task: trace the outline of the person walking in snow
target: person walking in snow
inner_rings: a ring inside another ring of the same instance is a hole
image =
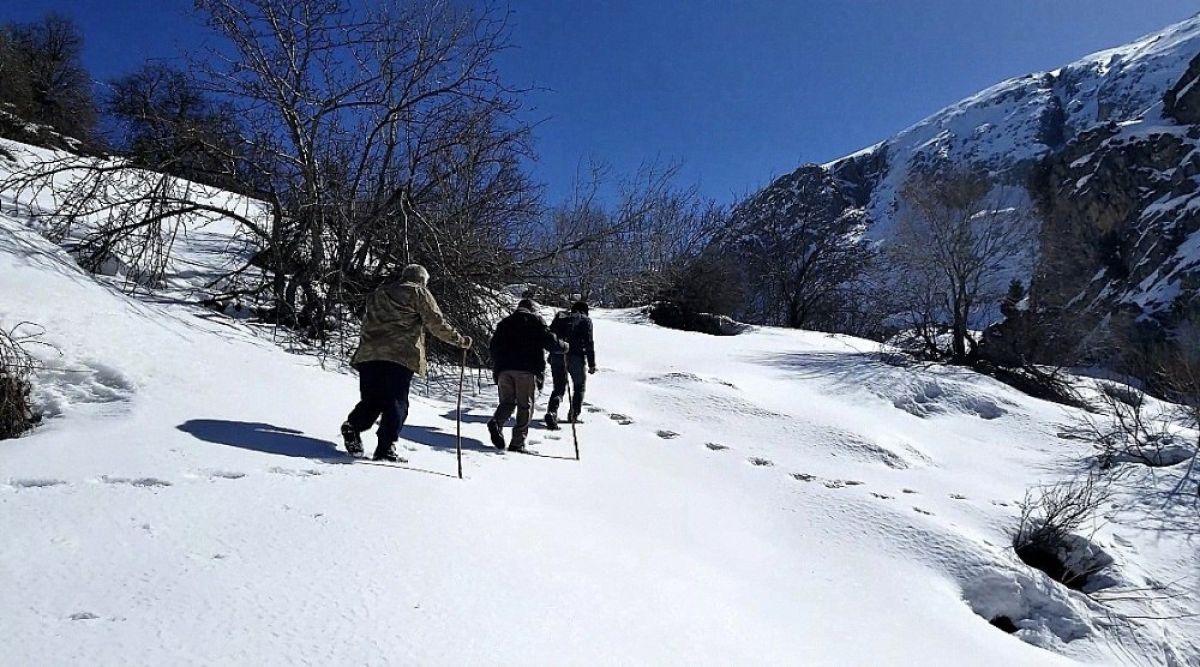
[[[363,455],[363,445],[360,434],[369,429],[379,418],[378,443],[373,460],[398,461],[395,445],[408,415],[410,385],[414,374],[423,376],[427,370],[425,334],[426,329],[440,340],[463,349],[471,348],[472,340],[456,331],[448,322],[428,288],[429,272],[423,267],[412,263],[402,270],[400,281],[380,288],[369,297],[361,332],[360,344],[352,359],[352,364],[359,373],[360,399],[341,428],[346,451],[355,456]]]
[[[535,306],[528,298],[519,302],[517,309],[498,324],[492,339],[490,348],[493,361],[493,369],[499,396],[499,406],[487,425],[492,443],[497,449],[505,450],[505,442],[502,430],[515,409],[517,416],[508,450],[520,452],[524,450],[536,394],[543,382],[546,362],[545,352],[566,353],[567,345],[558,339],[535,312]]]
[[[550,326],[550,331],[569,345],[569,351],[562,354],[550,354],[550,361],[553,386],[545,419],[546,427],[552,430],[558,429],[558,409],[566,391],[568,374],[574,388],[571,405],[568,409],[567,423],[582,423],[581,415],[588,374],[596,373],[596,365],[592,323],[589,316],[589,307],[585,301],[580,300],[573,304],[569,312],[559,312]]]

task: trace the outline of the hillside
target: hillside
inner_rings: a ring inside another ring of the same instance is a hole
[[[23,220],[0,214],[0,328],[31,321],[43,330],[36,398],[49,419],[27,437],[0,443],[0,624],[0,650],[12,664],[311,663],[802,664],[1200,664],[1194,508],[1184,500],[1160,509],[1183,469],[1130,467],[1118,492],[1120,505],[1092,527],[1091,544],[1113,558],[1102,579],[1112,601],[1069,590],[1022,563],[1008,545],[1027,486],[1070,478],[1093,453],[1086,443],[1059,437],[1080,413],[1023,396],[990,379],[956,368],[906,366],[862,339],[766,328],[726,339],[661,329],[629,310],[596,313],[599,366],[580,438],[582,461],[573,461],[570,432],[534,431],[534,456],[499,454],[484,445],[493,387],[472,373],[463,427],[466,480],[454,479],[454,402],[432,383],[417,386],[401,467],[352,461],[335,448],[336,428],[356,398],[356,378],[282,350],[253,326],[167,297],[179,282],[135,299],[115,289],[120,277],[92,277]],[[198,223],[178,240],[172,281],[203,274],[206,262],[227,262],[219,228]],[[1012,623],[1016,638],[988,623]]]
[[[741,205],[742,214],[762,215],[763,210],[786,213],[813,183],[831,180],[844,204],[830,219],[833,229],[851,212],[867,219],[866,238],[885,246],[894,235],[896,217],[906,208],[900,189],[912,171],[943,165],[985,168],[1006,202],[1031,216],[1043,228],[1037,244],[1011,272],[1055,303],[1086,303],[1098,321],[1118,313],[1133,320],[1148,315],[1164,326],[1173,326],[1195,297],[1193,234],[1200,226],[1183,195],[1195,193],[1193,137],[1200,136],[1199,117],[1175,110],[1193,108],[1199,91],[1185,85],[1196,78],[1193,60],[1200,52],[1200,15],[1123,46],[1095,53],[1060,68],[1004,81],[939,111],[878,144],[823,165],[806,165],[776,181]],[[1163,97],[1174,88],[1186,98],[1166,109]],[[1190,260],[1169,259],[1181,252]],[[1087,178],[1099,166],[1106,169]]]

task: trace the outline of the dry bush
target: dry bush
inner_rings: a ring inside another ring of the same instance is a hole
[[[1087,587],[1092,576],[1111,563],[1111,559],[1097,550],[1093,552],[1091,543],[1077,533],[1112,496],[1108,482],[1095,473],[1083,478],[1065,481],[1028,492],[1019,506],[1021,510],[1020,521],[1013,536],[1012,545],[1017,554],[1025,563],[1042,571],[1055,580],[1079,591]]]
[[[23,347],[35,337],[18,333],[24,323],[9,331],[0,330],[0,440],[17,437],[30,429],[39,421],[39,417],[32,408],[30,397],[32,376],[35,369],[35,361]]]

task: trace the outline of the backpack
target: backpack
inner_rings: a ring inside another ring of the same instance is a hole
[[[550,327],[551,332],[560,339],[567,342],[572,353],[584,354],[588,343],[586,333],[586,317],[580,314],[564,311],[560,311],[555,317]]]

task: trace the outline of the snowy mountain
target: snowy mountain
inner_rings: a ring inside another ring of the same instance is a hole
[[[1058,69],[1007,80],[950,106],[878,144],[821,166],[806,165],[753,196],[742,208],[769,205],[784,209],[807,188],[796,185],[797,174],[819,179],[831,174],[851,207],[861,209],[869,221],[867,238],[886,244],[892,234],[897,210],[905,205],[898,192],[913,169],[941,164],[986,167],[998,186],[1010,188],[1016,203],[1045,225],[1038,251],[1027,254],[1030,262],[1065,234],[1091,239],[1077,247],[1061,244],[1036,266],[1013,267],[1028,280],[1035,275],[1063,276],[1063,253],[1079,253],[1065,260],[1075,270],[1068,281],[1053,278],[1041,288],[1066,300],[1088,298],[1099,317],[1133,306],[1135,316],[1172,310],[1175,301],[1191,299],[1195,289],[1168,289],[1163,279],[1193,265],[1197,241],[1188,241],[1197,224],[1175,222],[1191,209],[1168,194],[1182,177],[1175,170],[1194,159],[1190,150],[1174,150],[1165,158],[1152,144],[1164,135],[1179,137],[1195,135],[1197,118],[1185,115],[1181,119],[1164,112],[1163,95],[1189,77],[1189,64],[1200,52],[1200,15],[1123,46],[1096,53]],[[1120,167],[1144,170],[1173,185],[1148,194],[1142,190],[1150,176],[1135,183],[1083,178],[1089,170],[1083,157],[1099,150],[1097,132],[1104,132],[1105,150],[1136,137],[1147,150],[1125,152]],[[1102,234],[1084,230],[1103,214],[1108,227],[1118,227],[1124,250],[1128,276],[1111,272],[1096,285],[1090,282],[1105,265],[1094,257]],[[1135,205],[1110,211],[1073,206],[1080,198],[1095,200],[1101,209],[1112,199],[1133,200]],[[1147,249],[1147,236],[1158,238],[1163,225],[1179,227],[1152,250]],[[1181,253],[1189,260],[1175,263],[1154,275],[1162,260]],[[1197,92],[1183,88],[1186,97]]]
[[[1200,664],[1200,573],[1195,566],[1196,513],[1186,498],[1173,505],[1167,495],[1184,470],[1127,465],[1111,506],[1081,536],[1090,558],[1103,565],[1085,592],[1068,589],[1020,560],[1009,545],[1027,487],[1069,478],[1095,451],[1064,432],[1085,413],[1033,399],[962,368],[907,366],[867,340],[767,327],[721,338],[655,327],[634,311],[596,313],[599,364],[575,462],[570,431],[532,433],[533,455],[500,454],[484,444],[494,390],[484,373],[469,374],[463,429],[466,480],[455,479],[455,402],[434,381],[418,385],[399,467],[351,460],[336,448],[337,428],[357,396],[355,377],[277,347],[267,330],[166,296],[241,246],[220,244],[221,226],[198,219],[177,241],[165,286],[134,297],[116,289],[120,277],[93,276],[22,218],[0,213],[0,327],[41,331],[34,392],[48,420],[26,437],[0,443],[0,652],[10,664],[981,664]]]

